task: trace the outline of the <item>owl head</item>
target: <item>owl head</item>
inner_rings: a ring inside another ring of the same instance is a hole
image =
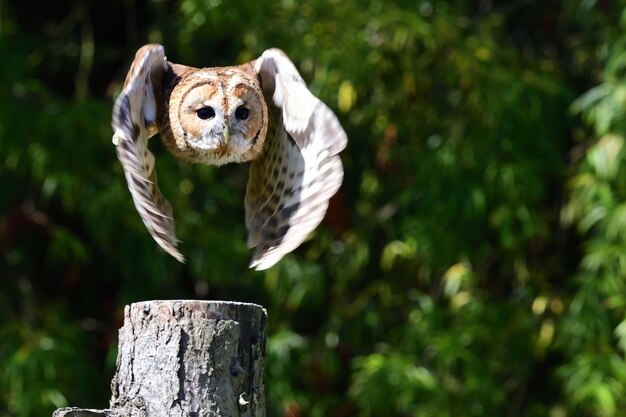
[[[189,159],[217,165],[233,162],[244,162],[253,159],[260,151],[265,138],[268,124],[267,108],[258,80],[254,76],[236,68],[223,69],[217,68],[191,71],[183,75],[172,89],[169,99],[168,113],[170,132],[165,132],[165,138],[171,150],[184,156]]]

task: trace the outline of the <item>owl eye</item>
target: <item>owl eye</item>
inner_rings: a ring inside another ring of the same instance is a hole
[[[240,120],[244,120],[248,118],[249,112],[249,110],[245,107],[241,106],[237,108],[235,112],[235,117]]]
[[[215,116],[215,112],[213,108],[211,107],[204,107],[197,110],[196,109],[196,113],[199,118],[204,120],[212,118]]]

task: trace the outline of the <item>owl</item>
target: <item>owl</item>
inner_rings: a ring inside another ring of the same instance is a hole
[[[169,151],[176,157],[190,162],[217,165],[250,162],[248,183],[244,200],[248,247],[254,250],[250,267],[261,270],[271,267],[285,255],[299,246],[311,231],[317,227],[326,213],[329,200],[337,191],[343,181],[343,167],[338,155],[347,145],[347,136],[331,109],[311,93],[294,65],[284,52],[278,49],[268,49],[256,60],[237,66],[199,69],[167,61],[162,45],[148,44],[139,49],[127,75],[123,89],[115,102],[112,121],[114,145],[136,208],[149,233],[164,250],[182,263],[184,259],[178,248],[171,205],[158,188],[154,156],[148,149],[148,139],[158,133]]]

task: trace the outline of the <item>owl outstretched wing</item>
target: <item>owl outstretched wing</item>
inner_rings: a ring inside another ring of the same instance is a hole
[[[286,254],[298,247],[319,224],[327,211],[329,199],[338,191],[343,179],[343,168],[338,153],[346,147],[347,137],[337,118],[330,108],[311,93],[294,65],[284,53],[277,49],[269,49],[255,63],[255,68],[261,79],[264,93],[269,108],[275,110],[275,132],[269,131],[262,155],[252,162],[245,201],[246,223],[248,230],[248,246],[255,249],[250,266],[260,270],[267,269],[276,263]]]
[[[154,155],[148,150],[148,139],[157,131],[156,122],[158,115],[162,111],[162,78],[168,67],[162,45],[144,45],[137,53],[126,78],[124,88],[116,100],[113,111],[112,126],[114,131],[113,142],[116,146],[118,158],[123,168],[128,186],[136,208],[143,222],[154,239],[163,249],[182,263],[185,259],[178,250],[171,205],[162,195],[157,184]]]

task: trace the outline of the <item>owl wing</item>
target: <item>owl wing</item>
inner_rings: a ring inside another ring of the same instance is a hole
[[[128,186],[136,208],[143,222],[154,239],[163,249],[182,263],[185,259],[178,250],[171,205],[162,195],[157,184],[154,155],[148,150],[148,138],[157,132],[156,122],[159,112],[162,112],[162,80],[168,66],[162,45],[144,45],[137,53],[126,78],[124,88],[116,100],[113,111],[112,126],[114,131],[113,142],[116,146],[118,158],[123,168]]]
[[[256,248],[250,266],[260,270],[269,268],[302,243],[311,231],[317,227],[326,213],[329,199],[338,191],[343,179],[343,168],[338,153],[346,147],[347,136],[331,109],[311,93],[292,62],[283,52],[277,49],[269,49],[255,63],[255,68],[261,79],[264,93],[270,112],[275,111],[275,132],[268,132],[262,155],[252,162],[245,201],[246,223],[248,230],[248,246]]]

